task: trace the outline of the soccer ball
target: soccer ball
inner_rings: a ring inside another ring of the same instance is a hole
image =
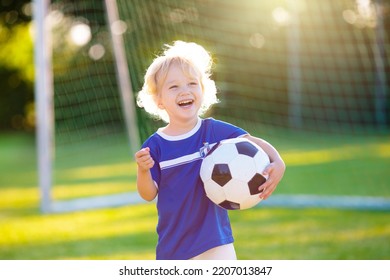
[[[265,182],[267,178],[262,175],[263,171],[270,162],[268,155],[257,145],[251,141],[244,138],[234,138],[221,141],[213,147],[207,154],[203,160],[200,171],[200,176],[204,184],[205,191],[208,198],[217,205],[228,210],[241,210],[250,208],[261,202],[260,193],[258,187]]]

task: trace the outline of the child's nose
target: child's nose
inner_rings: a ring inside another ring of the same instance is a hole
[[[189,94],[191,92],[190,87],[191,86],[186,85],[182,87],[181,94]]]

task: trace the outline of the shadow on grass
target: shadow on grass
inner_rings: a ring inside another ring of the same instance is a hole
[[[135,234],[127,234],[101,238],[82,239],[70,241],[50,242],[50,239],[44,244],[24,244],[9,246],[3,246],[0,249],[0,258],[11,260],[48,260],[71,259],[146,259],[150,259],[154,258],[154,254],[156,241],[156,234],[153,232],[143,232]]]

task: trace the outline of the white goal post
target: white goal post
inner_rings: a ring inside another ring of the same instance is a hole
[[[52,196],[53,176],[54,142],[55,142],[54,131],[54,108],[53,99],[54,95],[52,61],[52,37],[49,17],[51,0],[34,0],[35,41],[34,57],[35,67],[35,92],[37,124],[36,128],[37,140],[38,172],[40,195],[41,200],[40,205],[42,213],[74,211],[77,210],[101,207],[117,206],[137,202],[139,197],[133,193],[127,193],[69,200],[65,201],[55,201]],[[129,143],[130,150],[133,154],[140,145],[137,122],[136,111],[134,102],[132,89],[124,47],[122,35],[112,31],[115,22],[119,20],[116,0],[105,0],[106,17],[110,32],[115,61],[116,70],[116,74],[119,91]]]

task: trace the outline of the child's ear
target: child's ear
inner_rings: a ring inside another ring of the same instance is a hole
[[[158,93],[155,100],[159,109],[164,110],[165,108],[162,103],[161,100],[161,95],[159,94]]]

